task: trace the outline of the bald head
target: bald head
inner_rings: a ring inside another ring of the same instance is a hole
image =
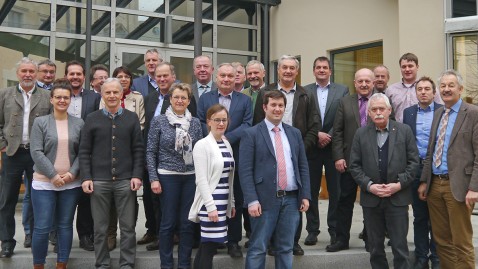
[[[367,68],[363,68],[359,70],[358,70],[355,74],[354,84],[357,94],[361,96],[369,96],[371,93],[373,89],[374,75],[373,71]]]

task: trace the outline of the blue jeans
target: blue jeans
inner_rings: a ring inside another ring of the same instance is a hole
[[[195,174],[191,175],[160,175],[160,181],[163,192],[160,194],[162,216],[159,233],[159,251],[161,263],[161,268],[173,268],[173,236],[177,222],[179,221],[179,235],[178,258],[178,268],[191,268],[190,262],[193,242],[193,224],[188,219],[188,215],[194,198],[196,186],[195,181]]]
[[[30,192],[31,186],[31,179],[27,179],[29,178],[24,173],[24,181],[23,181],[25,188],[24,197],[22,203],[22,224],[24,228],[24,232],[26,236],[31,234],[31,229],[30,225],[33,220],[33,211],[31,203],[31,194],[30,196],[31,190]]]
[[[69,257],[72,245],[73,231],[73,220],[77,203],[81,193],[81,187],[61,191],[43,190],[36,190],[32,188],[31,199],[33,203],[33,208],[35,219],[32,241],[32,246],[33,260],[34,264],[44,264],[48,249],[48,244],[49,234],[54,221],[57,225],[58,262],[68,262]],[[55,220],[51,217],[55,214]]]
[[[268,244],[273,235],[273,248],[275,252],[275,269],[292,269],[293,256],[292,254],[294,242],[294,238],[299,221],[299,208],[296,195],[275,198],[280,200],[270,208],[262,211],[261,217],[250,217],[252,233],[250,239],[250,244],[246,259],[246,269],[261,269],[265,268],[265,257]]]
[[[411,189],[413,198],[413,204],[412,202],[414,220],[413,223],[414,229],[414,233],[415,255],[416,259],[422,261],[428,261],[428,259],[435,263],[438,262],[438,257],[436,251],[436,247],[432,236],[431,235],[432,233],[430,223],[429,212],[427,202],[423,201],[419,199],[417,190],[420,184],[419,177],[413,181]],[[423,167],[420,165],[417,175],[421,175]],[[429,252],[432,254],[428,257]]]

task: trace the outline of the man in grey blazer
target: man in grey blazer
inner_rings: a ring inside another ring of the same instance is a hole
[[[389,120],[391,112],[391,105],[385,94],[377,93],[369,99],[367,107],[368,114],[373,123],[358,129],[354,137],[351,150],[349,171],[361,190],[360,203],[363,209],[365,224],[367,229],[368,243],[370,247],[370,261],[372,269],[384,269],[389,268],[384,247],[385,231],[388,231],[394,257],[393,262],[394,268],[401,269],[410,269],[407,237],[409,224],[408,206],[413,201],[410,189],[419,164],[418,151],[413,133],[408,125]]]
[[[34,164],[30,154],[30,132],[34,119],[37,117],[49,114],[51,110],[50,97],[50,92],[36,86],[37,63],[24,56],[17,64],[17,68],[16,72],[19,84],[15,86],[0,90],[0,146],[2,154],[3,167],[0,182],[0,235],[1,247],[0,258],[9,258],[13,255],[16,242],[14,238],[15,232],[15,207],[17,202],[23,174],[25,173],[28,183],[26,187],[31,191],[31,186]]]
[[[426,157],[424,164],[420,185],[418,190],[420,199],[427,200],[433,235],[436,245],[441,268],[475,268],[475,253],[472,240],[473,229],[470,217],[475,204],[478,200],[478,106],[467,104],[460,98],[463,90],[463,80],[459,73],[453,70],[447,70],[440,76],[439,91],[445,106],[435,110]]]
[[[205,93],[217,90],[217,85],[212,80],[212,76],[214,71],[214,67],[213,67],[211,58],[206,55],[201,55],[194,58],[193,63],[193,70],[196,80],[196,82],[192,84],[192,91],[195,99],[198,104],[201,95]]]
[[[308,92],[314,96],[317,101],[317,109],[319,116],[319,127],[317,147],[312,149],[313,153],[309,155],[309,163],[314,165],[318,170],[318,178],[311,178],[311,201],[310,208],[306,213],[308,235],[305,240],[305,245],[315,245],[317,242],[317,237],[320,232],[319,227],[320,225],[318,203],[318,196],[321,185],[322,171],[322,167],[325,166],[325,175],[327,183],[327,188],[329,196],[329,201],[327,217],[328,231],[331,239],[331,243],[335,242],[336,235],[335,231],[336,225],[336,219],[335,212],[337,207],[339,196],[339,187],[338,174],[332,156],[332,147],[333,123],[339,102],[344,96],[349,95],[349,90],[347,86],[342,85],[330,82],[330,77],[332,73],[330,66],[330,62],[327,57],[321,56],[314,60],[313,71],[316,81],[304,87]]]
[[[159,63],[163,62],[162,56],[157,49],[149,49],[145,52],[144,59],[145,67],[147,71],[147,74],[143,76],[133,79],[132,90],[140,92],[145,98],[149,93],[158,90],[158,86],[155,80],[155,76],[154,75],[156,68]]]

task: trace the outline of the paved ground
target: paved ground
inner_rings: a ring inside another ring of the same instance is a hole
[[[319,241],[316,246],[308,247],[303,245],[303,241],[307,235],[305,229],[302,234],[301,243],[305,251],[305,256],[299,257],[295,257],[294,264],[294,268],[332,268],[337,269],[366,268],[370,268],[369,261],[369,255],[364,249],[363,241],[358,239],[358,235],[362,229],[362,211],[360,205],[356,203],[351,233],[350,249],[336,253],[329,253],[325,252],[325,247],[328,243],[329,239],[326,228],[322,226],[322,232],[319,236]],[[20,219],[21,219],[21,208],[19,203],[16,215],[16,225],[17,233],[15,238],[18,242],[14,256],[10,260],[0,259],[0,269],[15,268],[32,268],[32,261],[31,250],[23,248],[23,242],[24,234]],[[69,269],[82,268],[94,268],[94,252],[88,252],[79,248],[79,243],[77,235],[75,230],[72,252],[70,258]],[[160,267],[159,253],[146,251],[145,246],[137,246],[137,261],[136,268],[147,269]],[[214,261],[215,268],[228,269],[244,268],[244,259],[233,259],[228,256],[225,250],[220,250]],[[142,209],[142,203],[140,200],[140,211],[138,223],[136,230],[138,240],[145,232],[144,224],[145,218]],[[413,259],[413,231],[412,224],[413,216],[410,206],[410,230],[408,235],[409,247],[411,255],[411,259]],[[48,255],[46,268],[54,268],[54,264],[56,256],[53,252],[53,248],[51,245]],[[118,268],[119,249],[116,249],[110,253],[113,259],[112,268]],[[321,211],[320,217],[323,221],[326,216],[327,200],[321,200],[319,207]],[[267,257],[267,268],[274,268],[273,257]],[[472,216],[473,226],[474,228],[478,227],[478,216]],[[390,263],[392,262],[391,249],[387,247],[387,251]],[[473,240],[475,246],[478,246],[478,237],[475,233]],[[240,243],[243,245],[246,239]],[[195,253],[193,250],[193,258]]]

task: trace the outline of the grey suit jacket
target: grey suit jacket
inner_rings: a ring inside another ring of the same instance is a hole
[[[312,83],[303,87],[314,96],[317,103],[317,108],[319,115],[319,123],[320,131],[327,133],[332,136],[333,134],[333,129],[334,119],[336,114],[337,108],[341,99],[345,96],[349,95],[349,89],[347,86],[333,83],[330,83],[328,92],[327,97],[327,101],[325,109],[324,121],[322,123],[322,117],[321,112],[319,106],[320,106],[317,94],[317,83]]]
[[[193,82],[191,86],[193,95],[194,95],[194,99],[196,100],[196,106],[198,103],[200,98],[196,82]],[[213,91],[218,89],[217,86],[218,85],[214,82],[213,81],[211,87],[210,91]]]
[[[6,154],[10,156],[14,155],[22,142],[23,122],[24,100],[18,86],[15,86],[0,90],[0,149],[6,148]],[[30,104],[29,125],[28,123],[30,133],[35,118],[49,114],[51,110],[50,97],[50,91],[36,87],[32,91],[32,94]]]
[[[468,190],[478,191],[478,107],[463,102],[458,113],[451,135],[447,155],[447,160],[451,190],[455,199],[460,202],[464,202]],[[426,192],[428,193],[430,187],[432,176],[432,169],[433,155],[435,150],[437,133],[440,120],[445,108],[441,107],[435,110],[426,157],[420,182],[427,182],[427,188]]]
[[[57,157],[58,138],[55,118],[52,113],[35,119],[31,132],[31,148],[30,150],[32,158],[35,163],[34,166],[34,170],[51,179],[57,175],[57,172],[54,166],[55,161]],[[79,159],[77,158],[78,154],[80,137],[80,133],[84,123],[82,119],[68,115],[68,145],[70,165],[71,167],[69,171],[73,176],[78,176],[79,172]],[[60,156],[61,159],[67,156]]]
[[[367,187],[370,182],[375,183],[400,183],[402,189],[390,197],[391,203],[396,206],[404,206],[409,205],[412,201],[412,194],[409,188],[414,180],[419,163],[418,152],[414,136],[409,126],[407,125],[390,120],[389,125],[387,179],[380,179],[377,139],[377,133],[374,123],[358,129],[354,137],[350,156],[349,171],[350,173],[361,189],[360,204],[365,207],[375,207],[379,205],[381,198],[367,191]]]

